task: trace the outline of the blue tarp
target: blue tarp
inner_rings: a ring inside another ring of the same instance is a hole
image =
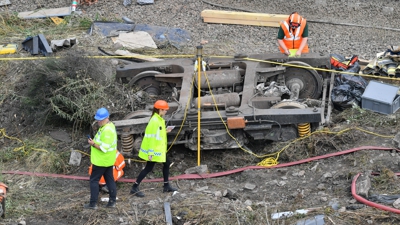
[[[129,32],[142,31],[149,33],[159,48],[165,47],[169,44],[179,49],[183,46],[189,41],[191,37],[189,32],[180,28],[172,28],[152,25],[144,24],[132,24],[116,22],[102,21],[95,21],[89,30],[89,34],[93,34],[93,32],[98,31],[103,35],[109,37],[113,36],[117,36],[119,31],[125,31]]]

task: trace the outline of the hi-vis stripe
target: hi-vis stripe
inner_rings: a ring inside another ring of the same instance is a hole
[[[158,152],[154,152],[154,150],[150,149],[152,150],[146,150],[141,148],[140,151],[146,154],[149,154],[150,152],[150,155],[159,156],[163,155],[161,154],[163,153]]]
[[[295,33],[293,36],[293,33],[292,33],[288,23],[286,22],[288,21],[283,21],[283,24],[289,32],[289,33],[291,37],[289,39],[285,34],[284,39],[287,40],[298,40],[300,39],[299,32],[300,34],[300,30],[301,29],[297,28]]]
[[[117,139],[114,140],[112,144],[108,144],[103,142],[102,143],[100,139],[101,133],[102,132],[106,131],[105,130],[109,130],[113,133],[116,133],[115,129],[110,129],[110,127],[106,126],[104,129],[104,130],[100,131],[99,129],[98,133],[99,134],[95,136],[95,142],[100,143],[100,150],[104,152],[105,153],[116,150],[117,144]]]
[[[119,165],[114,165],[117,170],[121,170],[119,169],[121,168],[125,165],[125,161],[123,159]],[[120,154],[117,150],[116,159],[119,159],[117,158],[121,155]]]
[[[157,133],[155,134],[145,134],[145,136],[143,137],[148,138],[154,138],[159,141],[162,140],[160,135],[160,131],[161,130],[157,129]]]

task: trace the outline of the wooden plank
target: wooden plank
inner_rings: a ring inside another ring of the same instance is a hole
[[[270,22],[279,22],[287,19],[289,15],[277,14],[252,13],[242,12],[225,11],[217,10],[203,10],[201,13],[201,17],[206,18],[220,18],[224,19],[243,20],[255,21]]]
[[[152,62],[159,61],[163,61],[163,59],[153,58],[148,56],[135,53],[132,53],[126,50],[118,50],[114,52],[116,53],[114,54],[125,56],[131,56],[133,58],[140,59],[144,61]]]
[[[232,19],[228,19],[212,18],[203,18],[204,22],[209,23],[216,23],[229,24],[248,25],[263,26],[278,27],[280,26],[278,22],[271,22],[255,21],[245,20],[235,19],[237,20]]]
[[[44,18],[49,17],[57,17],[66,16],[71,14],[71,8],[69,7],[64,7],[62,8],[42,9],[34,11],[32,11],[22,12],[18,13],[18,17],[24,19]]]

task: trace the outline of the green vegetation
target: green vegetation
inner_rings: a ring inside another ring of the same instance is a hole
[[[67,16],[63,18],[64,22],[57,25],[50,18],[38,19],[22,19],[18,17],[16,13],[7,12],[7,13],[0,14],[0,39],[4,41],[12,41],[17,40],[24,39],[30,36],[35,36],[39,34],[44,34],[46,38],[53,39],[65,38],[65,34],[72,34],[78,32],[86,31],[90,26],[92,22],[91,19],[84,16],[77,17],[77,19],[72,20],[71,17],[73,16]]]

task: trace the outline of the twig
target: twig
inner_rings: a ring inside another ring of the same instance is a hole
[[[235,204],[233,204],[233,207],[235,211],[235,213],[237,220],[237,224],[240,225],[239,215],[237,214],[239,214],[236,208]]]
[[[138,215],[137,204],[133,205],[135,206],[132,205],[132,207],[134,211],[136,221],[138,221]]]
[[[123,211],[127,216],[132,223],[134,223],[133,218],[132,220],[131,215],[130,217],[124,209],[122,209]],[[137,219],[136,220],[137,222]]]
[[[203,218],[203,207],[201,204],[201,207],[200,205],[201,209],[199,217],[199,224],[201,224],[202,216]]]
[[[337,224],[328,216],[327,217],[331,222],[333,225]]]
[[[264,204],[265,208],[265,212],[267,225],[270,225],[268,217],[269,217],[268,212],[267,206],[268,205]]]

